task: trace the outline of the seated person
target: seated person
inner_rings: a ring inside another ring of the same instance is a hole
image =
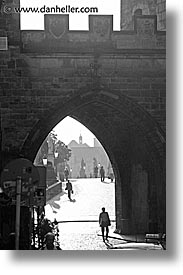
[[[58,246],[54,245],[55,235],[53,233],[49,232],[45,235],[45,246],[40,250],[60,250],[62,249]]]

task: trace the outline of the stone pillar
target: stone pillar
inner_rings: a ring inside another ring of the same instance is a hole
[[[121,213],[122,211],[121,224],[121,230],[122,234],[131,234],[131,214],[130,216],[131,210],[131,201],[130,182],[130,167],[129,163],[124,163],[124,165],[122,173],[122,187],[121,194],[122,206]]]
[[[120,175],[118,172],[118,170],[116,170],[115,173],[116,178],[115,179],[115,201],[116,223],[116,232],[117,232],[121,233],[122,223],[122,186],[121,182]]]
[[[121,157],[120,161],[121,165],[118,176],[117,175],[116,190],[116,218],[117,216],[116,225],[116,231],[123,234],[131,234],[131,230],[130,209],[131,200],[130,187],[130,168],[129,161],[123,157],[124,158]]]
[[[126,158],[121,161],[121,165],[119,177],[118,181],[116,183],[116,213],[117,217],[116,226],[116,231],[122,234],[136,234],[148,232],[149,226],[149,208],[148,193],[149,189],[148,180],[148,172],[143,168],[142,164],[138,163],[132,163]]]
[[[148,203],[148,175],[146,171],[145,171],[140,163],[136,163],[138,164],[132,164],[131,171],[131,199],[132,197],[131,204],[131,223],[132,231],[135,233],[144,233],[148,231],[149,208]]]
[[[154,159],[151,167],[149,170],[149,232],[152,233],[162,232],[166,232],[166,185],[165,178],[166,180],[165,173],[165,168],[161,167],[160,163],[155,159]]]

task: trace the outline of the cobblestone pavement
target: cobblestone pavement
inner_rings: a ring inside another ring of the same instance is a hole
[[[61,224],[60,227],[60,244],[62,249],[65,250],[107,250],[107,247],[114,244],[118,242],[118,241],[114,242],[114,240],[110,238],[109,242],[105,243],[103,242],[102,237],[97,234],[101,234],[100,229],[97,222],[86,222],[78,223],[80,222],[77,223]],[[112,227],[113,227],[114,230],[114,226],[111,227],[110,228],[110,232],[112,232]]]
[[[55,197],[47,203],[45,210],[46,210],[46,216],[53,221],[54,217],[59,221],[60,239],[61,248],[64,250],[106,250],[111,245],[120,241],[112,238],[109,239],[109,243],[105,244],[102,240],[100,228],[98,222],[99,214],[103,205],[113,221],[111,226],[109,235],[114,234],[115,226],[115,182],[111,183],[108,179],[104,182],[100,182],[100,179],[79,179],[77,180],[71,180],[73,187],[74,193],[72,196],[72,201],[69,201],[65,189],[65,185],[63,182],[63,192]]]

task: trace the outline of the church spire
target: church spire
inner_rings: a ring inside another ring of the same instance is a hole
[[[83,139],[81,134],[80,132],[79,140],[79,144],[83,144]]]

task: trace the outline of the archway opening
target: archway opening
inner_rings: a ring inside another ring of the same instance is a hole
[[[87,229],[87,232],[100,234],[99,223],[99,217],[102,207],[105,207],[110,216],[112,233],[116,229],[115,204],[115,180],[113,168],[109,158],[105,150],[102,145],[93,133],[87,129],[84,125],[72,118],[68,116],[53,128],[44,141],[39,149],[34,162],[35,166],[45,166],[47,171],[46,183],[47,201],[45,208],[45,213],[47,218],[52,221],[55,219],[59,222],[59,227],[62,232],[61,244],[63,248],[65,241],[68,245],[73,242],[68,236],[68,227],[71,235],[76,234],[75,239],[83,230]],[[72,189],[73,193],[69,193],[66,189],[68,181],[72,183]]]
[[[110,158],[115,175],[115,202],[116,224],[117,231],[126,234],[131,234],[149,232],[163,232],[165,224],[165,170],[164,163],[165,145],[164,132],[152,118],[148,113],[135,102],[117,91],[112,92],[107,89],[103,89],[96,91],[81,90],[80,94],[60,103],[47,111],[44,118],[38,122],[24,145],[22,152],[26,152],[29,157],[35,157],[38,147],[48,134],[59,121],[69,115],[86,126],[97,136]]]

